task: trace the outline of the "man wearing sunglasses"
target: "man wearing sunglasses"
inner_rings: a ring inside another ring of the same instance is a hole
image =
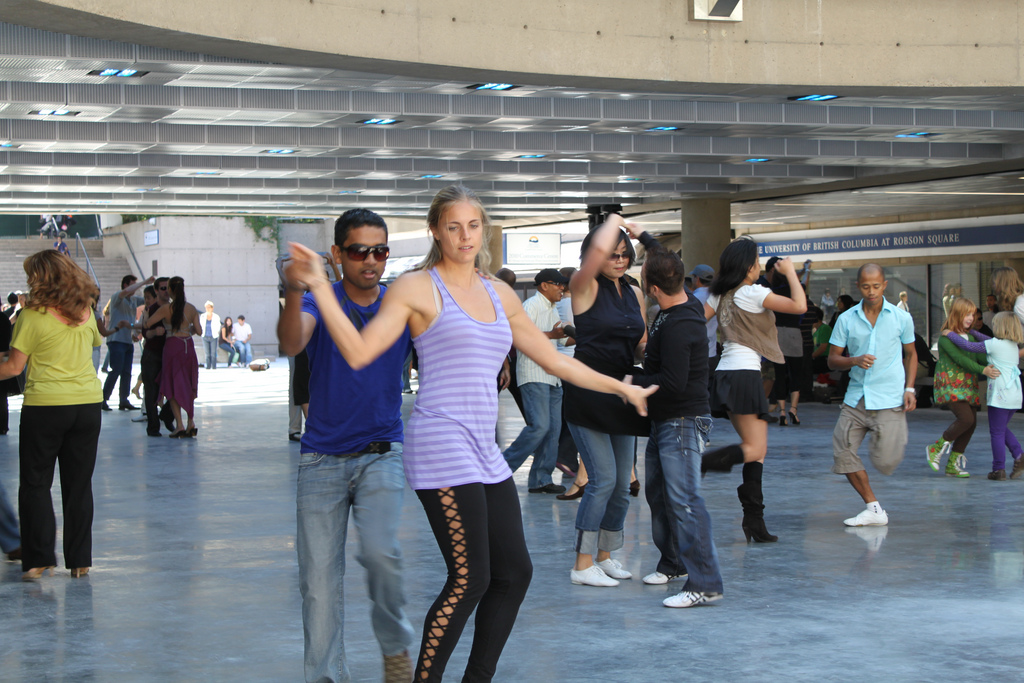
[[[408,651],[414,632],[403,610],[402,563],[397,534],[405,482],[402,461],[402,367],[411,349],[409,330],[382,356],[362,370],[353,370],[343,358],[322,322],[315,299],[295,284],[286,265],[287,295],[277,330],[283,352],[291,357],[306,349],[310,367],[308,418],[301,442],[297,490],[297,541],[305,646],[304,668],[306,681],[349,681],[342,640],[345,551],[348,518],[351,511],[361,546],[357,558],[367,571],[369,596],[373,604],[373,628],[384,657],[385,683],[409,682],[413,677]],[[387,225],[379,215],[366,209],[352,209],[337,219],[330,258],[341,267],[342,280],[332,285],[342,308],[359,330],[378,312],[386,288],[379,284],[389,254]]]

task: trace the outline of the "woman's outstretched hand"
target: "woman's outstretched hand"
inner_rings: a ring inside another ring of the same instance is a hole
[[[285,276],[289,283],[311,289],[317,284],[328,281],[324,269],[322,256],[316,252],[298,243],[290,242],[289,247],[291,260],[284,270]]]
[[[640,416],[647,416],[647,397],[654,393],[659,389],[659,385],[652,385],[646,388],[635,386],[628,382],[623,382],[623,387],[620,396],[634,406]],[[628,375],[626,379],[631,379]]]

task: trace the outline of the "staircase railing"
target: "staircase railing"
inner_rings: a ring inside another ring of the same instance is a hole
[[[127,247],[134,262],[140,277],[141,278],[145,277],[144,273],[127,236],[124,232],[120,232],[125,241]]]
[[[87,267],[87,271],[97,286],[100,287],[99,282],[90,260],[88,253],[84,246],[80,233],[76,232],[75,234],[76,242],[76,258],[80,252],[85,256]]]

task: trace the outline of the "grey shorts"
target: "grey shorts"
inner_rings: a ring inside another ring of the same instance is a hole
[[[871,462],[880,473],[890,475],[903,460],[908,436],[906,420],[902,407],[879,410],[866,410],[862,399],[855,408],[844,403],[833,434],[834,462],[832,473],[845,474],[861,471],[865,468],[857,452],[865,436],[870,433],[868,452]]]

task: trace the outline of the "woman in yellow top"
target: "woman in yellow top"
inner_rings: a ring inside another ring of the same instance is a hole
[[[0,365],[0,379],[16,376],[28,365],[20,427],[20,476],[19,509],[21,522],[23,580],[37,579],[56,565],[56,525],[50,492],[56,464],[59,460],[64,519],[63,547],[65,565],[74,577],[86,576],[91,565],[93,502],[91,485],[101,424],[101,385],[92,364],[92,348],[102,343],[90,304],[95,287],[87,274],[75,263],[54,250],[44,250],[29,257],[23,262],[31,295],[14,328],[9,355]]]

